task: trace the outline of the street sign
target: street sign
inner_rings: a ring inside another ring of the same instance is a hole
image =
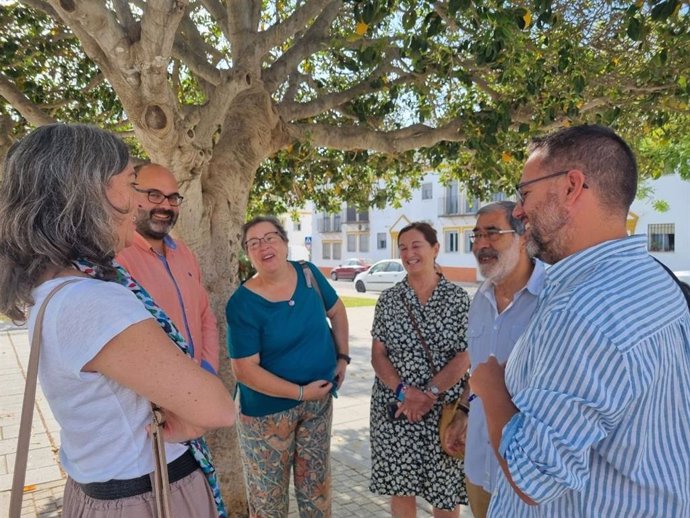
[[[304,240],[304,244],[306,248],[310,250],[312,245],[312,237],[310,236],[305,236]]]

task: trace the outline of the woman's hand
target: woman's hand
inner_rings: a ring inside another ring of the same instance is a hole
[[[339,359],[337,363],[335,375],[335,379],[337,383],[337,390],[341,387],[345,378],[347,366],[348,366],[347,362],[343,359]]]
[[[435,400],[431,398],[425,393],[419,389],[414,387],[408,387],[405,393],[404,401],[401,404],[398,413],[406,416],[410,422],[419,422],[433,407]]]
[[[176,443],[198,438],[208,431],[207,429],[197,426],[191,424],[169,410],[159,409],[165,420],[161,426],[162,435],[165,442]],[[152,425],[149,423],[146,427],[148,433],[151,434],[151,429]]]
[[[314,400],[319,400],[324,398],[331,390],[333,385],[331,382],[324,380],[318,380],[303,386],[303,400],[307,401]]]

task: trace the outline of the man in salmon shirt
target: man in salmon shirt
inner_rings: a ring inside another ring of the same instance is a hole
[[[137,183],[134,187],[138,206],[135,235],[133,244],[118,254],[116,260],[128,270],[136,280],[140,282],[158,304],[172,320],[192,349],[193,357],[206,370],[216,374],[219,366],[219,345],[216,319],[210,307],[207,292],[203,286],[198,262],[190,250],[181,240],[172,238],[169,234],[176,223],[183,198],[179,193],[176,179],[168,169],[158,164],[145,164],[138,169]]]

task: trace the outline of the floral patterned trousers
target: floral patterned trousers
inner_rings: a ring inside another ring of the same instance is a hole
[[[266,416],[252,417],[240,414],[238,421],[239,441],[244,470],[248,496],[250,516],[254,518],[287,518],[289,499],[288,494],[290,470],[294,469],[294,483],[300,518],[331,518],[331,506],[330,438],[332,417],[332,399],[330,395],[322,400],[303,402],[291,409]]]

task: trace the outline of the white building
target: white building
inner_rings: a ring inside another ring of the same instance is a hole
[[[668,211],[660,212],[654,208],[650,199],[636,200],[631,207],[628,223],[629,233],[646,234],[648,238],[648,248],[651,254],[675,271],[682,270],[690,270],[690,181],[682,180],[677,174],[663,176],[657,180],[649,181],[648,185],[653,189],[653,198],[666,202],[669,206]]]
[[[297,211],[297,219],[293,219],[291,215],[284,215],[279,218],[287,233],[288,237],[288,259],[296,261],[303,260],[311,261],[312,221],[312,208],[310,203],[308,206]]]
[[[445,186],[441,185],[436,174],[430,173],[425,176],[420,189],[414,192],[410,201],[404,203],[400,208],[370,209],[364,213],[345,205],[338,214],[313,213],[312,260],[327,276],[332,268],[351,258],[364,258],[371,262],[398,256],[397,233],[410,222],[423,220],[432,224],[437,231],[441,248],[438,261],[446,277],[451,280],[473,282],[479,280],[475,259],[471,252],[469,237],[476,220],[475,213],[482,204],[478,199],[466,196],[457,181]],[[638,200],[632,205],[628,226],[630,233],[648,233],[650,251],[673,270],[690,270],[690,182],[684,181],[676,175],[669,175],[649,183],[654,190],[654,198],[666,201],[670,209],[663,213],[655,211],[650,200]],[[503,193],[494,195],[492,202],[507,198]]]

